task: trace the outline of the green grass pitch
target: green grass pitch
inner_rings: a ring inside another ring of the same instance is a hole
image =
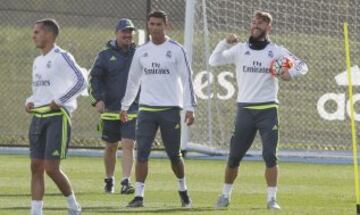
[[[254,162],[246,161],[242,163],[240,175],[236,181],[233,193],[231,205],[225,210],[214,209],[213,206],[221,189],[225,162],[212,160],[186,160],[187,178],[188,186],[193,202],[193,209],[183,209],[179,207],[180,203],[177,193],[177,183],[170,169],[169,161],[164,159],[151,159],[150,164],[150,169],[145,188],[144,208],[138,209],[129,209],[125,207],[133,196],[125,196],[118,193],[119,185],[116,193],[111,195],[103,193],[103,163],[102,158],[94,157],[72,157],[62,162],[62,167],[71,180],[79,201],[83,208],[83,214],[203,214],[274,214],[274,213],[265,209],[265,182],[263,178],[264,163],[260,162]],[[319,214],[336,215],[355,214],[355,196],[353,186],[353,169],[351,165],[334,165],[299,163],[280,163],[281,173],[278,200],[283,209],[275,214],[310,215]],[[30,197],[30,179],[29,160],[28,156],[0,155],[0,215],[29,214]],[[44,214],[48,215],[57,214],[66,214],[66,201],[59,193],[54,183],[46,176],[46,189]],[[116,174],[117,186],[121,177],[118,162]]]

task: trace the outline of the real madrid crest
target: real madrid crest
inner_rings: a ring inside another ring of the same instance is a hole
[[[172,54],[170,50],[168,50],[166,54],[166,57],[171,58]]]
[[[47,68],[51,68],[51,61],[48,61],[46,65]]]
[[[268,57],[273,58],[274,56],[273,52],[270,50],[269,49],[268,56]]]

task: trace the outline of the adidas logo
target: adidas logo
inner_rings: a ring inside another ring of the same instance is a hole
[[[180,124],[178,122],[174,128],[175,129],[179,129],[180,128]]]
[[[59,156],[59,154],[58,150],[55,150],[52,154],[52,156]]]
[[[340,120],[342,121],[346,119],[351,116],[350,109],[350,100],[349,95],[344,92],[343,93],[339,92],[330,92],[326,93],[319,98],[317,102],[317,110],[321,118],[331,121],[334,120]],[[350,68],[350,73],[352,77],[352,83],[353,87],[360,88],[360,69],[358,65],[354,65],[354,66]],[[346,70],[335,76],[335,80],[337,85],[341,87],[348,86],[350,85],[347,75],[348,75]],[[360,99],[360,94],[354,92],[352,97],[355,107],[359,103]],[[354,118],[356,121],[360,121],[360,116],[359,112],[355,108],[354,113]],[[336,109],[329,109],[329,104],[327,103],[335,104]]]
[[[114,56],[113,55],[110,59],[110,61],[116,61],[116,57]]]
[[[275,126],[271,129],[274,130],[278,130],[278,126],[277,125],[273,125]]]

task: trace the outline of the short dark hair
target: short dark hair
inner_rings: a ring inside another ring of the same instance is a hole
[[[60,29],[59,25],[55,19],[47,18],[43,19],[42,19],[35,22],[35,24],[42,24],[45,30],[49,32],[54,33],[52,34],[56,37],[55,38],[59,35]]]
[[[166,24],[168,20],[168,16],[166,12],[161,10],[157,10],[150,12],[148,15],[148,20],[152,17],[157,18],[159,18],[163,19],[163,20]]]
[[[255,13],[254,17],[257,17],[263,20],[269,24],[272,24],[273,19],[270,13],[262,11],[255,11]]]

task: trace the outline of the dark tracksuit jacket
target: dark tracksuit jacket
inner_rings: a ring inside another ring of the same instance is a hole
[[[91,102],[94,107],[96,102],[102,100],[105,104],[106,112],[119,112],[121,109],[121,100],[123,99],[126,89],[128,74],[131,63],[135,50],[136,45],[132,44],[128,50],[126,51],[120,48],[118,48],[115,40],[111,40],[106,43],[105,49],[99,52],[96,59],[94,64],[90,72],[90,78],[89,93],[91,98]],[[128,112],[137,112],[138,108],[138,100],[137,98],[131,106]]]

